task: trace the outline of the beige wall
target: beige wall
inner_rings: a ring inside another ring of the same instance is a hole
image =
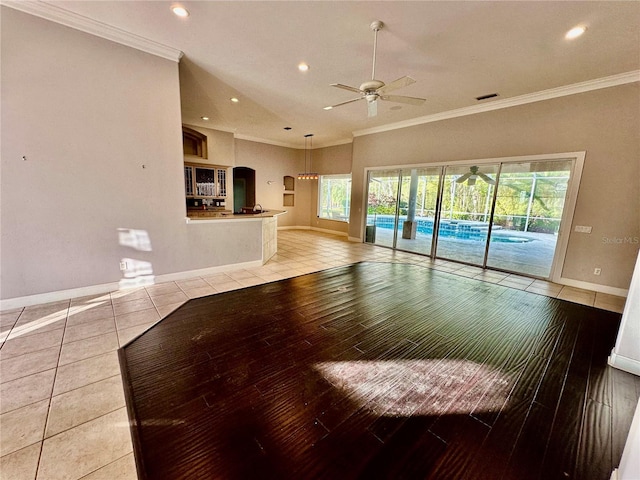
[[[351,173],[352,163],[352,143],[316,149],[313,152],[313,170],[322,175],[337,174],[346,174]],[[317,212],[318,208],[318,182],[313,181],[311,185],[310,225],[315,228],[332,231],[342,235],[348,235],[349,224],[345,222],[323,219],[318,218]]]
[[[244,220],[232,226],[186,225],[185,214],[178,65],[170,61],[1,6],[1,130],[0,225],[2,233],[0,251],[0,298],[7,299],[118,282],[122,277],[119,267],[122,257],[150,262],[155,275],[165,274],[261,260],[260,226]],[[119,228],[142,230],[148,233],[153,250],[146,252],[119,244]]]
[[[278,217],[278,226],[309,226],[310,191],[310,182],[295,180],[295,203],[293,207],[283,207],[283,196],[284,190],[283,177],[287,175],[295,177],[304,169],[304,150],[289,148],[251,141],[236,139],[235,148],[235,166],[253,168],[256,172],[256,201],[266,209],[287,210],[287,214]]]
[[[593,226],[591,235],[571,232],[562,276],[569,279],[623,289],[628,289],[635,258],[639,247],[638,243],[608,243],[603,239],[640,238],[640,84],[634,83],[491,112],[463,117],[370,135],[355,137],[353,148],[353,178],[352,207],[349,232],[350,237],[361,237],[362,218],[365,184],[365,168],[386,165],[402,165],[580,151],[587,151],[573,224]],[[602,276],[592,274],[594,266],[602,267]]]
[[[235,166],[235,141],[233,133],[184,124],[188,127],[201,133],[207,137],[207,159],[195,159],[192,161],[214,165],[231,166]]]
[[[245,253],[252,250],[253,227],[247,222],[196,227],[185,223],[178,68],[175,63],[3,7],[1,8],[2,152],[0,176],[1,267],[0,299],[116,282],[120,279],[119,260],[133,255],[152,264],[156,275],[259,260]],[[563,274],[565,278],[627,289],[639,244],[617,240],[640,237],[640,139],[639,84],[631,84],[527,105],[355,138],[352,144],[313,150],[313,169],[322,174],[353,172],[352,212],[349,224],[316,219],[317,182],[296,181],[295,206],[279,219],[279,225],[325,228],[360,238],[365,168],[383,165],[401,165],[578,151],[586,151],[585,165],[573,225],[593,225],[592,235],[571,233]],[[209,163],[255,168],[257,201],[269,209],[282,209],[282,177],[304,170],[304,151],[237,139],[230,133],[200,128],[209,138]],[[118,228],[140,229],[150,234],[152,252],[134,251],[118,243]],[[229,231],[244,239],[245,245],[230,241]],[[592,276],[593,265],[602,267],[601,277]]]

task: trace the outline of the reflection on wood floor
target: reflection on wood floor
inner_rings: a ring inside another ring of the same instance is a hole
[[[154,479],[308,479],[399,478],[460,479],[607,479],[618,464],[640,389],[638,378],[606,366],[620,319],[619,314],[407,264],[360,263],[190,301],[120,351],[128,408],[135,420],[134,441],[140,478]]]

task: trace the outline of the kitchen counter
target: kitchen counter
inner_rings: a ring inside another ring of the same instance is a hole
[[[194,222],[198,222],[210,220],[212,221],[229,220],[243,220],[267,218],[272,218],[287,213],[287,211],[277,210],[266,210],[260,213],[236,213],[226,210],[222,211],[216,210],[189,209],[187,213],[186,223]]]
[[[209,215],[191,216],[192,212],[190,209],[186,218],[186,224],[194,226],[187,228],[202,235],[211,236],[211,238],[221,235],[228,237],[235,235],[231,231],[241,228],[251,231],[244,234],[253,240],[261,237],[260,243],[262,247],[261,255],[257,252],[262,264],[266,263],[277,251],[277,217],[288,212],[279,210],[266,210],[260,213],[235,214],[229,211],[198,210],[194,212],[208,213]],[[238,245],[246,239],[238,238]]]

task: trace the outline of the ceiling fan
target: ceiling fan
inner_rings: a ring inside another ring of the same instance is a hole
[[[475,166],[471,166],[469,172],[463,175],[456,179],[456,183],[463,183],[466,181],[468,186],[472,186],[476,184],[476,179],[479,177],[487,183],[493,185],[496,183],[494,179],[483,173],[479,171],[479,167]]]
[[[377,115],[377,100],[381,100],[414,105],[422,105],[426,99],[414,97],[394,95],[387,95],[387,93],[415,83],[414,79],[408,76],[401,77],[388,84],[376,79],[375,76],[377,37],[378,31],[382,29],[383,25],[382,21],[377,20],[371,23],[370,27],[374,32],[373,65],[372,76],[371,80],[362,83],[359,88],[349,86],[337,83],[330,85],[342,89],[361,94],[358,98],[326,107],[325,110],[327,110],[361,100],[366,99],[368,107],[368,116],[373,117]]]

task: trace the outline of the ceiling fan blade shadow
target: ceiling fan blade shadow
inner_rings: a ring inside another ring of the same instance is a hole
[[[383,86],[376,91],[381,94],[393,91],[398,89],[412,84],[416,82],[414,79],[408,76],[404,76],[395,80],[390,83]]]
[[[358,98],[350,100],[340,103],[330,106],[332,108],[338,107],[343,105],[347,104],[361,100],[365,98],[364,96]]]
[[[358,93],[363,93],[360,89],[346,85],[335,83],[337,84],[331,84],[332,87],[340,88],[346,90]]]
[[[394,95],[383,95],[380,97],[384,100],[398,103],[402,103],[419,106],[423,104],[427,100],[422,98],[404,96]]]
[[[456,183],[462,183],[466,181],[472,174],[473,173],[469,172],[456,179]]]
[[[368,102],[368,117],[373,117],[377,116],[377,100],[372,101]]]
[[[495,185],[495,180],[483,173],[479,172],[476,174],[478,175],[487,183],[493,185]]]

